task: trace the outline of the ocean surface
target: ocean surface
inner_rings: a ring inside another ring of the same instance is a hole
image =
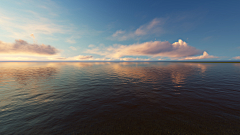
[[[240,63],[212,63],[168,62],[0,62],[0,135],[31,135],[35,134],[40,135],[71,134],[207,134],[211,135],[232,134],[240,135]]]

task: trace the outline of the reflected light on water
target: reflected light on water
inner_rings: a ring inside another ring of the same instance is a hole
[[[160,62],[28,62],[1,62],[0,68],[0,134],[70,134],[74,133],[85,134],[222,134],[231,134],[240,133],[239,122],[240,107],[239,104],[240,86],[239,81],[240,79],[239,64],[184,63]]]

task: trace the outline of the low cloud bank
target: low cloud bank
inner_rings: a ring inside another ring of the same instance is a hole
[[[218,58],[218,57],[211,55],[210,55],[205,51],[204,50],[203,55],[191,57],[187,57],[182,60],[192,60],[203,59],[214,58]]]
[[[138,58],[120,58],[120,61],[148,61],[152,59],[148,59]]]
[[[100,48],[102,49],[96,48],[90,49],[85,52],[89,53],[103,55],[104,55],[108,58],[120,58],[124,56],[151,56],[155,57],[159,56],[164,57],[185,57],[202,54],[204,52],[200,50],[199,50],[194,47],[190,46],[185,42],[180,39],[176,42],[172,44],[167,41],[163,42],[159,41],[152,41],[139,44],[125,45],[116,45],[106,48]]]
[[[51,45],[46,45],[42,44],[42,45],[35,44],[31,44],[23,40],[19,39],[20,40],[15,40],[15,43],[7,43],[0,41],[0,54],[20,54],[43,55],[54,55],[58,53],[60,51],[54,47],[50,46]]]
[[[89,55],[83,56],[85,55],[77,55],[79,56],[70,57],[66,57],[68,58],[64,57],[50,58],[48,59],[55,60],[93,60],[93,56]]]
[[[235,56],[237,57],[232,57],[235,59],[240,59],[240,56]]]

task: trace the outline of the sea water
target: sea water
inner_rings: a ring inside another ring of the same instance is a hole
[[[240,134],[240,63],[213,63],[169,62],[0,62],[0,135],[17,134],[31,135],[34,134]]]

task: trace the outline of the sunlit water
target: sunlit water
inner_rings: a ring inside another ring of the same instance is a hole
[[[27,63],[21,62],[0,62],[0,135],[15,134],[123,134],[240,134],[240,63],[181,63],[159,62],[75,62],[59,63],[55,62],[49,63],[40,62],[36,63],[32,62]]]

